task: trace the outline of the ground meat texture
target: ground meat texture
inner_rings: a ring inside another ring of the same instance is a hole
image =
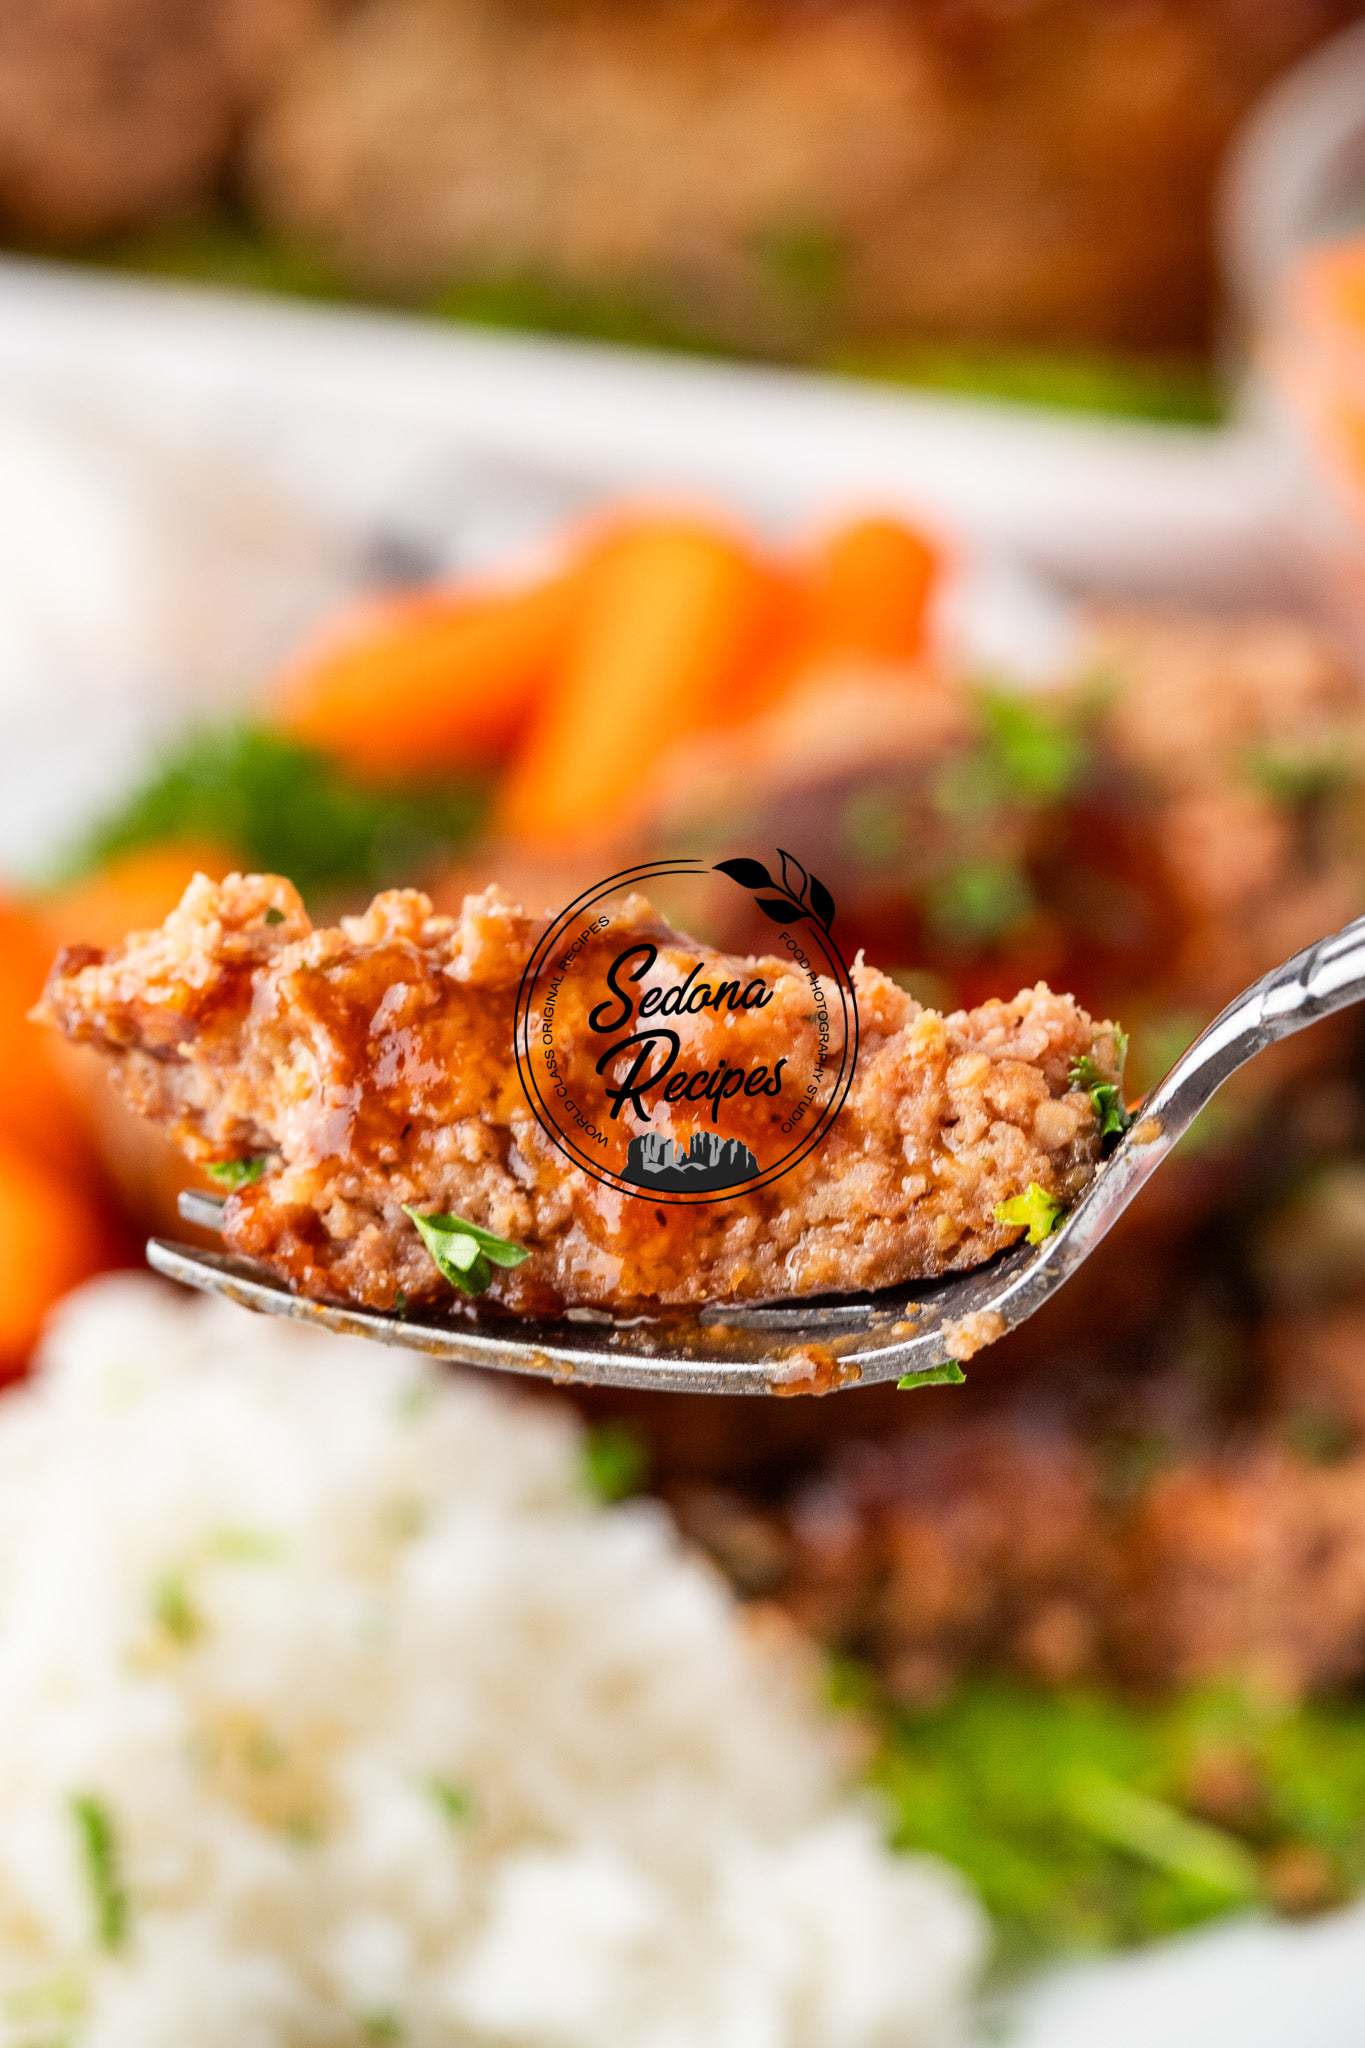
[[[23,0],[0,9],[0,219],[27,237],[64,241],[136,226],[183,208],[211,190],[226,167],[242,121],[302,37],[317,24],[329,0]]]
[[[1042,986],[947,1018],[925,1009],[873,968],[855,968],[862,1042],[851,1092],[824,1142],[776,1182],[699,1207],[665,1207],[606,1187],[567,1159],[529,1112],[512,1056],[514,992],[541,925],[490,892],[442,918],[418,892],[392,891],[338,928],[313,930],[291,885],[270,877],[231,877],[219,886],[197,877],[164,926],[104,955],[80,949],[59,959],[45,996],[46,1015],[70,1037],[103,1048],[124,1096],[202,1161],[265,1154],[269,1170],[227,1202],[226,1240],[308,1294],[382,1307],[449,1296],[403,1207],[455,1214],[528,1248],[527,1262],[495,1275],[492,1296],[512,1311],[755,1298],[878,1287],[971,1267],[1017,1239],[1019,1230],[994,1221],[995,1207],[1035,1182],[1064,1204],[1075,1200],[1093,1172],[1101,1143],[1090,1096],[1069,1081],[1074,1061],[1087,1053],[1104,1076],[1117,1077],[1117,1034]],[[815,1033],[804,976],[789,961],[725,962],[726,971],[762,972],[773,999],[757,1018],[725,1018],[725,1056],[743,1066]],[[615,911],[600,974],[625,940],[650,939],[679,981],[697,955],[636,896]],[[712,1011],[670,1020],[682,1035],[681,1066],[717,1067],[720,1024]]]
[[[472,275],[638,309],[718,341],[794,353],[853,339],[889,343],[908,334],[1165,344],[1205,332],[1212,291],[1210,195],[1224,146],[1263,85],[1297,53],[1359,11],[1357,0],[1300,0],[1273,8],[1243,0],[1130,0],[1120,8],[1063,0],[663,0],[628,7],[583,0],[372,0],[346,12],[288,73],[250,147],[254,189],[269,220],[326,251],[352,279],[426,289]]]
[[[1211,1009],[1272,964],[1358,914],[1365,855],[1365,693],[1360,672],[1340,644],[1311,624],[1268,614],[1232,620],[1147,613],[1097,618],[1092,652],[1098,668],[1118,679],[1096,729],[1094,744],[1102,758],[1113,763],[1131,813],[1142,821],[1171,911],[1164,970],[1184,998]]]
[[[826,1473],[803,1484],[777,1509],[713,1489],[682,1489],[677,1500],[684,1524],[745,1593],[776,1600],[824,1641],[867,1658],[901,1699],[919,1703],[937,1699],[968,1673],[1008,1669],[1041,1683],[1115,1682],[1147,1691],[1229,1680],[1295,1698],[1359,1683],[1365,1675],[1365,1456],[1357,1450],[1326,1463],[1296,1453],[1271,1428],[1193,1450],[1128,1486],[1117,1485],[1113,1455],[1073,1429],[1018,1415],[929,1427],[892,1445],[846,1444]]]

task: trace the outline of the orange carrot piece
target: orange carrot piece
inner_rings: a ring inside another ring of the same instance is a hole
[[[525,588],[487,594],[436,591],[393,598],[364,606],[300,655],[277,680],[268,708],[283,729],[362,774],[393,777],[485,765],[503,756],[522,725],[562,643],[571,593],[563,578]]]
[[[1334,327],[1353,330],[1357,336],[1365,333],[1365,236],[1354,236],[1309,246],[1297,257],[1292,287],[1299,311]]]
[[[814,657],[845,656],[890,663],[912,660],[924,650],[928,605],[941,569],[940,551],[921,532],[891,517],[869,517],[844,526],[827,537],[817,552],[810,579],[810,630]]]
[[[745,544],[696,519],[660,516],[641,518],[609,535],[590,556],[580,576],[578,605],[562,667],[542,702],[500,797],[499,824],[508,834],[533,844],[588,840],[629,821],[648,770],[677,738],[729,716],[764,666],[780,608],[779,580]]]
[[[82,1121],[73,1099],[63,1083],[54,1050],[42,1028],[31,1022],[27,1013],[39,998],[54,949],[42,920],[28,908],[12,901],[0,901],[0,1136],[29,1151],[35,1157],[76,1176],[88,1169],[88,1153]]]
[[[19,1369],[37,1337],[47,1313],[63,1293],[110,1262],[112,1248],[98,1209],[83,1188],[7,1138],[0,1140],[0,1242],[5,1248],[0,1264],[0,1374],[10,1375]]]

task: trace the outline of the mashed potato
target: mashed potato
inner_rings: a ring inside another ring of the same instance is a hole
[[[595,1506],[580,1480],[578,1428],[568,1413],[450,1378],[398,1354],[311,1335],[125,1279],[101,1282],[71,1301],[50,1338],[38,1381],[0,1404],[0,2041],[29,2048],[316,2048],[380,2042],[411,2048],[913,2048],[954,2038],[983,1942],[980,1915],[949,1872],[884,1849],[876,1815],[844,1793],[836,1736],[813,1709],[801,1659],[754,1643],[717,1578],[686,1553],[657,1505]]]

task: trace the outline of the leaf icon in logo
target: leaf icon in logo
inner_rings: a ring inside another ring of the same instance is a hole
[[[809,879],[809,898],[816,915],[827,930],[832,926],[835,913],[835,902],[829,889],[812,874]]]
[[[728,875],[742,886],[751,889],[775,887],[773,881],[766,868],[759,861],[746,857],[737,857],[715,863],[715,869]]]
[[[807,899],[808,873],[798,860],[787,851],[779,848],[781,866],[782,886],[793,899],[804,904]]]
[[[758,907],[770,920],[781,925],[789,925],[799,921],[808,914],[799,906],[782,897],[756,897]]]

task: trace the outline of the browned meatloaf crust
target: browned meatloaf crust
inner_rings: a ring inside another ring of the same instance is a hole
[[[1042,987],[947,1018],[926,1010],[874,968],[855,968],[862,1042],[851,1093],[824,1143],[775,1183],[699,1207],[665,1207],[606,1188],[564,1157],[528,1111],[511,1053],[515,989],[541,924],[490,892],[442,918],[418,892],[392,891],[338,928],[313,930],[293,886],[277,878],[233,876],[219,886],[197,877],[165,925],[106,954],[73,948],[56,963],[45,1012],[68,1036],[103,1048],[124,1095],[202,1161],[267,1154],[269,1170],[227,1202],[226,1239],[306,1292],[388,1308],[400,1292],[413,1302],[448,1294],[403,1207],[454,1213],[530,1249],[524,1265],[495,1274],[493,1296],[512,1311],[643,1301],[673,1304],[885,1286],[984,1261],[1019,1234],[993,1220],[995,1207],[1037,1182],[1065,1204],[1089,1179],[1101,1142],[1090,1097],[1068,1079],[1081,1054],[1116,1080],[1117,1034]],[[725,1053],[736,1066],[814,1032],[805,977],[788,961],[761,961],[772,1001],[760,1017],[727,1016]],[[683,979],[690,945],[634,896],[615,915],[609,945],[645,934],[660,948],[660,971]],[[713,1012],[675,1020],[684,1067],[717,1066]],[[756,1096],[749,1117],[773,1116],[772,1104]],[[582,1022],[560,996],[562,1028]],[[739,1118],[738,1135],[757,1140],[758,1126]]]
[[[1270,1431],[1180,1455],[1128,1491],[1115,1489],[1115,1461],[1103,1444],[1036,1421],[983,1419],[928,1428],[887,1445],[847,1445],[829,1472],[807,1484],[781,1512],[721,1492],[693,1489],[679,1498],[684,1523],[744,1590],[777,1600],[817,1637],[867,1658],[902,1699],[934,1699],[967,1672],[1005,1668],[1044,1683],[1114,1680],[1146,1689],[1231,1679],[1291,1697],[1360,1682],[1365,1673],[1365,1454],[1319,1463]]]
[[[1360,11],[1355,0],[909,0],[392,0],[347,9],[288,72],[251,145],[256,191],[267,217],[362,281],[429,287],[471,277],[539,287],[542,297],[631,306],[722,342],[790,352],[925,334],[1168,345],[1204,332],[1212,293],[1211,196],[1220,157],[1245,110],[1292,57]]]
[[[314,29],[330,0],[18,0],[0,8],[0,222],[43,241],[81,238],[135,226],[191,206],[214,189],[239,136],[240,123],[273,83],[292,50]]]

